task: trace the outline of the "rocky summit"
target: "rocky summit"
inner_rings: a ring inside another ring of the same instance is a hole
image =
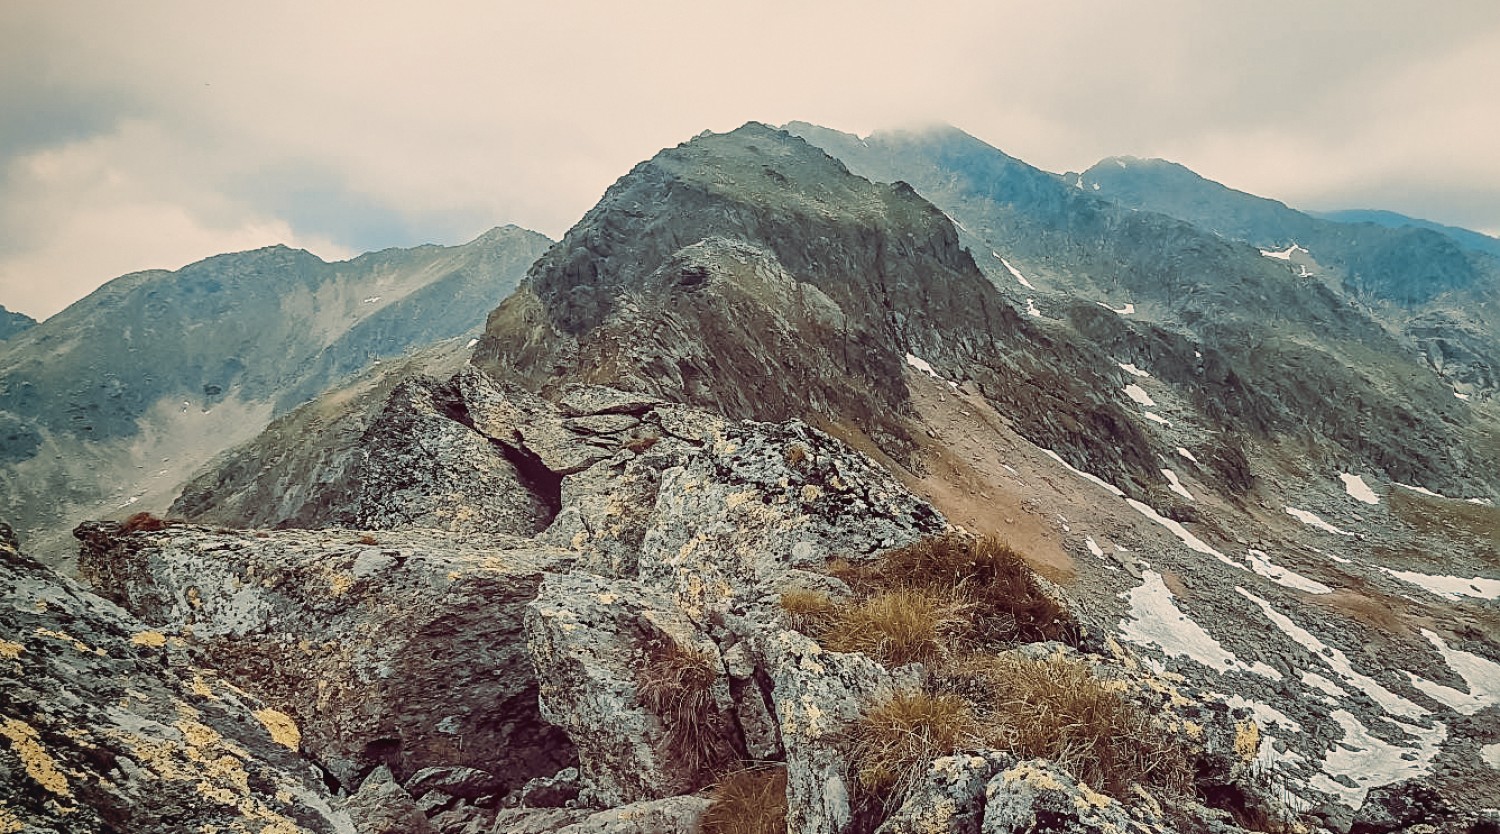
[[[81,831],[531,833],[766,832],[1486,834],[1500,827],[1500,489],[1495,406],[1470,371],[1430,361],[1391,311],[1445,301],[1374,297],[1343,260],[1309,268],[1219,223],[1128,204],[1100,174],[1052,176],[953,129],[854,137],[799,122],[784,131],[754,123],[665,150],[626,173],[491,312],[472,349],[446,340],[328,380],[186,480],[167,512],[89,521],[75,527],[78,583],[27,557],[8,527],[0,531],[0,833]],[[1477,252],[1463,292],[1492,292]]]

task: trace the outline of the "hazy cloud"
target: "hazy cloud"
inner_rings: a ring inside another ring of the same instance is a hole
[[[725,4],[650,1],[628,4],[456,2],[436,6],[283,2],[208,4],[186,2],[5,4],[0,20],[0,304],[47,316],[114,275],[147,267],[175,268],[209,254],[285,241],[331,258],[381,246],[466,240],[492,225],[513,222],[557,237],[633,164],[702,130],[800,118],[856,132],[933,121],[948,121],[1014,155],[1051,170],[1079,169],[1114,153],[1172,158],[1226,184],[1312,208],[1379,206],[1487,230],[1500,230],[1500,160],[1491,140],[1500,126],[1500,8],[1487,1],[1418,6],[1406,2],[1206,4],[1197,2],[936,3],[852,2]]]

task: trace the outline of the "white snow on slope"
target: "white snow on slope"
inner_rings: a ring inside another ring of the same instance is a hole
[[[1228,694],[1224,699],[1227,704],[1234,708],[1246,708],[1252,711],[1258,723],[1263,729],[1270,725],[1275,725],[1294,733],[1302,732],[1301,724],[1273,707],[1244,697],[1237,694]]]
[[[1164,468],[1160,470],[1169,483],[1171,490],[1185,498],[1191,501],[1195,500],[1191,493],[1181,484],[1174,470]]]
[[[1108,304],[1103,302],[1095,302],[1100,306],[1110,310],[1120,315],[1129,315],[1135,313],[1135,308],[1133,303],[1127,303],[1121,308],[1115,308]]]
[[[1133,376],[1141,378],[1149,378],[1151,375],[1147,372],[1139,368],[1132,363],[1116,363],[1120,368]]]
[[[1456,389],[1453,391],[1455,398],[1466,401],[1470,399],[1470,395],[1466,393],[1461,392]]]
[[[1323,676],[1313,672],[1303,671],[1300,678],[1304,684],[1321,691],[1335,698],[1348,698],[1348,693],[1334,682]]]
[[[1011,264],[1004,258],[992,250],[992,255],[1001,261],[1002,265],[1016,278],[1020,285],[1027,288],[1035,290],[1037,288],[1032,284]]]
[[[1154,412],[1146,411],[1141,415],[1146,419],[1164,426],[1171,426],[1171,421]]]
[[[1124,393],[1133,401],[1143,406],[1154,406],[1156,405],[1150,396],[1138,385],[1132,383],[1123,389]]]
[[[1387,690],[1378,682],[1354,669],[1342,651],[1325,643],[1278,611],[1265,600],[1241,587],[1236,587],[1236,592],[1258,605],[1275,626],[1293,640],[1310,650],[1312,654],[1319,657],[1334,671],[1346,681],[1365,693],[1388,713],[1411,718],[1418,718],[1428,714],[1424,708]]]
[[[1042,452],[1072,473],[1101,487],[1117,497],[1124,497],[1123,491],[1111,484],[1091,474],[1077,469],[1066,462],[1062,457],[1052,450],[1043,448]]]
[[[1462,596],[1483,599],[1500,599],[1500,580],[1478,577],[1466,578],[1451,576],[1425,574],[1411,571],[1399,571],[1381,567],[1383,572],[1395,578],[1420,587],[1434,594],[1457,602]]]
[[[1339,796],[1346,804],[1356,808],[1363,803],[1369,789],[1424,775],[1430,771],[1432,762],[1439,752],[1447,734],[1446,726],[1438,722],[1431,730],[1399,722],[1392,722],[1418,743],[1415,749],[1391,744],[1373,736],[1353,715],[1344,710],[1335,710],[1331,716],[1344,731],[1344,737],[1332,747],[1322,764],[1323,771],[1309,782],[1313,788]],[[1341,775],[1349,779],[1358,787],[1350,788],[1329,777]]]
[[[1261,550],[1250,549],[1246,558],[1254,572],[1276,583],[1288,588],[1313,594],[1327,594],[1332,592],[1332,588],[1320,582],[1311,579],[1271,562],[1267,554]]]
[[[1375,505],[1379,503],[1379,498],[1360,476],[1343,472],[1340,477],[1344,484],[1346,491],[1351,497],[1368,504]]]
[[[1259,250],[1264,257],[1290,261],[1293,254],[1299,253],[1308,254],[1307,250],[1294,243],[1286,249],[1281,251]]]
[[[1195,622],[1177,608],[1173,596],[1159,573],[1147,569],[1143,574],[1144,584],[1129,591],[1130,619],[1121,621],[1120,634],[1126,640],[1141,646],[1155,646],[1168,656],[1189,658],[1220,673],[1234,670],[1254,672],[1277,680],[1282,676],[1273,669],[1258,662],[1253,668],[1244,664]]]
[[[1127,498],[1126,502],[1144,516],[1169,530],[1191,549],[1197,552],[1212,556],[1225,564],[1240,570],[1247,570],[1244,566],[1231,560],[1184,528],[1179,522],[1159,515],[1150,506],[1136,500]]]
[[[1087,548],[1093,556],[1102,558],[1104,556],[1104,552],[1092,537],[1086,537],[1085,542]]]
[[[1306,524],[1338,535],[1351,536],[1355,534],[1340,529],[1330,524],[1315,514],[1307,511],[1288,506],[1284,509],[1289,514]]]
[[[1423,487],[1410,485],[1397,482],[1393,482],[1392,485],[1404,489],[1431,497],[1452,501],[1464,501],[1485,506],[1492,506],[1492,502],[1486,498],[1474,498],[1460,499],[1442,495]]]
[[[362,303],[366,304],[370,304],[378,302],[383,298],[380,296],[373,296],[363,299]]]
[[[478,344],[479,339],[475,338],[471,338],[466,345],[466,348],[472,348]]]
[[[1036,306],[1032,298],[1026,298],[1027,309],[1027,313],[1032,316],[1038,318],[1043,318],[1042,314]]]
[[[1201,465],[1198,460],[1193,454],[1192,452],[1182,447],[1178,447],[1176,450],[1179,455],[1192,463]]]
[[[934,379],[940,380],[943,378],[936,373],[932,366],[928,362],[908,352],[905,356],[905,360],[908,365],[920,372],[926,373]]]
[[[1442,655],[1446,663],[1463,678],[1469,691],[1468,696],[1474,704],[1473,709],[1458,709],[1462,714],[1470,715],[1489,705],[1500,704],[1500,665],[1484,657],[1450,647],[1437,634],[1424,629],[1421,633]]]
[[[1500,743],[1496,743],[1483,746],[1480,752],[1481,759],[1487,764],[1496,770],[1500,770]]]

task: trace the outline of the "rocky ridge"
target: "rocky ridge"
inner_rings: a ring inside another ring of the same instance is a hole
[[[551,403],[468,369],[442,384],[418,384],[466,432],[519,447],[561,477],[561,506],[545,530],[525,538],[497,531],[396,524],[379,531],[234,531],[175,524],[85,524],[81,567],[95,585],[164,635],[219,659],[218,673],[286,713],[300,730],[300,747],[356,810],[373,805],[393,831],[692,831],[712,801],[699,793],[738,762],[785,763],[788,831],[867,831],[881,819],[856,777],[846,733],[875,704],[928,686],[921,664],[887,668],[864,654],[831,652],[789,626],[780,596],[789,589],[848,590],[826,571],[830,556],[860,561],[950,529],[940,515],[863,456],[802,423],[735,423],[710,413],[604,388],[572,387]],[[986,830],[1021,831],[1042,807],[1087,827],[1103,820],[1142,831],[1172,830],[1157,798],[1103,795],[1050,763],[976,749],[969,758],[937,761],[904,801],[894,801],[883,831],[906,831],[933,791],[943,792]],[[1032,657],[1077,657],[1146,703],[1189,744],[1207,796],[1229,792],[1245,807],[1275,807],[1254,780],[1258,730],[1249,713],[1145,671],[1128,651],[1093,640],[1094,655],[1054,643],[1022,648]],[[680,714],[663,710],[648,681],[664,656],[688,656],[708,670],[701,757],[683,756]],[[486,503],[509,504],[480,469],[467,465],[386,496],[400,505],[437,493],[487,519]],[[434,422],[414,422],[398,442],[443,461],[470,444]],[[405,390],[395,390],[383,414],[427,410]],[[1190,803],[1173,811],[1221,821],[1227,813]],[[981,770],[954,783],[953,767]],[[370,435],[368,442],[391,446],[397,437]]]

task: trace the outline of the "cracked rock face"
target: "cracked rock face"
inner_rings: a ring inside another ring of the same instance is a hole
[[[127,831],[356,832],[348,817],[326,790],[312,764],[298,755],[297,723],[206,668],[205,658],[176,636],[168,636],[17,552],[8,526],[0,525],[0,746],[0,830],[36,832]]]
[[[524,612],[547,570],[565,570],[572,559],[567,553],[507,539],[468,540],[437,531],[352,535],[329,532],[217,533],[200,528],[172,527],[157,532],[120,535],[117,526],[103,523],[82,527],[81,570],[108,595],[166,633],[185,635],[207,651],[224,674],[294,716],[302,728],[302,746],[352,792],[372,768],[386,765],[401,780],[428,766],[468,766],[496,774],[504,791],[569,764],[573,753],[563,734],[542,722],[537,712],[535,679],[521,633]]]

